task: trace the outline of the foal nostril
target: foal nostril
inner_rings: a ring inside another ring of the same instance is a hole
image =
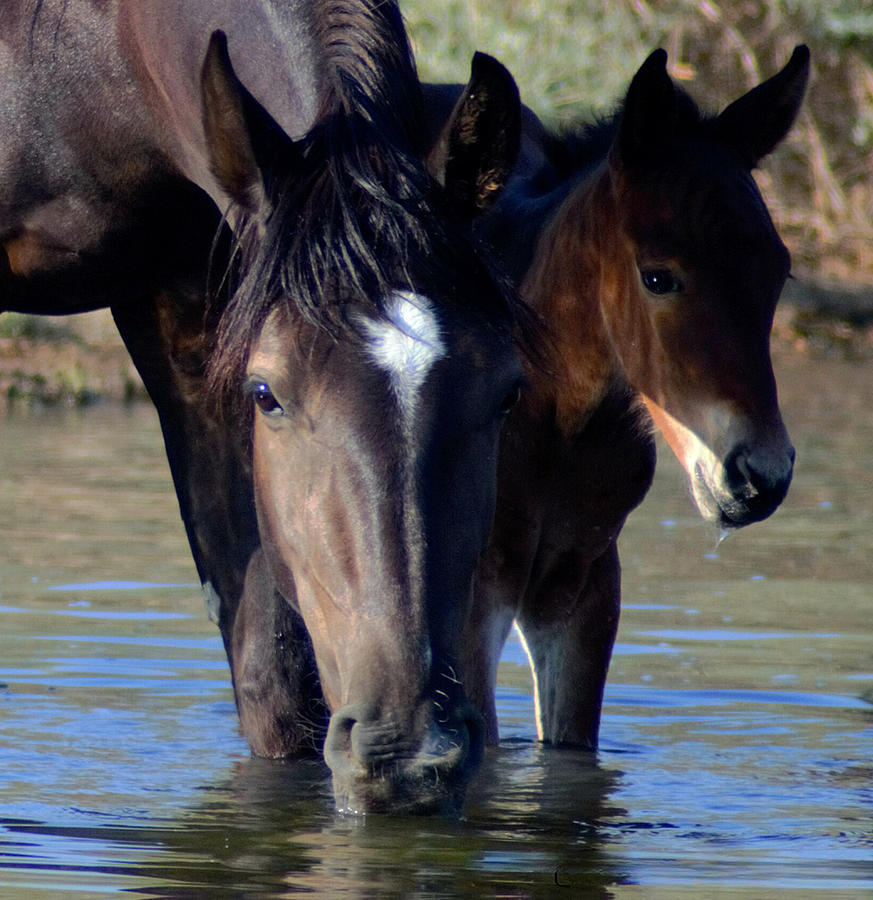
[[[759,493],[759,481],[750,465],[748,449],[744,447],[740,447],[733,450],[725,460],[724,467],[727,485],[733,496],[749,499]]]
[[[721,503],[722,513],[726,523],[732,525],[743,525],[766,518],[780,505],[787,493],[792,477],[795,454],[793,446],[788,445],[775,449],[760,449],[754,452],[744,445],[736,449],[724,461],[725,486],[729,492],[730,500]]]
[[[795,457],[794,447],[789,446],[783,453],[755,453],[744,447],[737,448],[728,456],[724,463],[727,484],[734,496],[752,499],[760,494],[768,494],[784,492],[786,485],[790,481]]]

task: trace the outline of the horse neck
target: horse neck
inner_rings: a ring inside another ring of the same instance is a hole
[[[571,434],[579,429],[621,372],[621,366],[604,313],[604,306],[627,290],[620,236],[615,230],[616,208],[607,164],[603,163],[591,174],[580,181],[561,204],[546,227],[538,244],[533,263],[523,284],[522,293],[543,319],[547,333],[545,363],[529,374],[531,404],[541,410],[554,410],[557,426],[563,434]]]
[[[119,0],[118,27],[123,52],[146,91],[148,104],[167,156],[183,174],[219,201],[222,196],[211,172],[201,122],[200,73],[212,32],[219,29],[227,34],[230,54],[238,77],[291,138],[302,136],[313,124],[319,110],[321,77],[318,52],[307,21],[309,4],[295,0],[284,4],[270,0],[193,0],[182,4],[176,0]]]
[[[396,2],[375,4],[361,0],[193,0],[182,4],[175,0],[119,0],[118,29],[129,65],[146,88],[150,108],[167,155],[186,177],[203,188],[223,207],[225,200],[212,175],[201,122],[200,72],[211,34],[219,29],[226,33],[231,61],[239,79],[291,139],[301,138],[320,120],[334,111],[367,105],[367,115],[377,108],[382,126],[391,121],[407,137],[423,140],[420,89],[407,37]]]

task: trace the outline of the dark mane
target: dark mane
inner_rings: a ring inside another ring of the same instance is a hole
[[[621,117],[621,109],[608,116],[601,117],[593,121],[570,125],[562,129],[547,132],[544,147],[549,167],[536,175],[544,190],[549,190],[556,186],[553,182],[562,182],[595,166],[606,157],[616,135]]]
[[[331,0],[315,5],[317,42],[324,52],[328,75],[328,86],[322,98],[322,119],[339,110],[348,114],[356,112],[378,124],[387,142],[402,145],[409,142],[413,151],[423,152],[424,148],[413,143],[425,134],[423,100],[411,49],[398,7],[388,2],[369,4],[356,0]]]
[[[623,116],[623,103],[611,113],[587,122],[548,132],[546,136],[545,151],[549,163],[536,175],[536,187],[545,193],[574,177],[587,173],[606,158],[618,132]],[[676,86],[677,114],[674,133],[677,137],[686,138],[693,134],[703,135],[714,119],[702,111],[688,93]]]
[[[221,321],[217,350],[211,365],[210,381],[221,396],[232,396],[248,356],[251,342],[275,304],[284,302],[298,316],[338,336],[356,335],[351,309],[382,316],[386,294],[395,287],[439,289],[445,297],[461,299],[454,274],[462,268],[481,280],[493,277],[469,239],[469,228],[451,215],[437,185],[422,164],[418,142],[425,133],[422,94],[399,14],[393,5],[334,2],[316,25],[329,71],[319,123],[295,146],[294,161],[272,177],[272,211],[266,222],[244,220],[237,232],[234,271],[245,272]],[[474,297],[484,317],[509,319],[513,302],[491,289],[464,292],[464,298]]]

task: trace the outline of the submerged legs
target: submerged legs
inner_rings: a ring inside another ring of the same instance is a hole
[[[310,638],[301,617],[275,589],[262,550],[258,549],[250,558],[243,596],[234,621],[232,635],[232,664],[237,705],[242,729],[255,755],[276,758],[319,750],[329,720],[329,711],[323,699]]]
[[[563,618],[551,618],[535,608],[524,610],[517,619],[531,665],[534,681],[538,736],[544,742],[593,749],[597,747],[603,692],[619,619],[620,595],[620,568],[616,544],[612,543],[607,551],[593,563],[584,586],[570,615]]]

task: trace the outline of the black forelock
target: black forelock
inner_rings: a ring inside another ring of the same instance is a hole
[[[315,28],[327,72],[318,124],[294,148],[293,158],[269,179],[271,211],[266,220],[243,219],[236,231],[233,295],[221,321],[217,351],[211,369],[212,385],[224,394],[238,382],[251,345],[269,313],[277,304],[339,338],[355,334],[353,310],[378,318],[392,289],[406,288],[430,295],[437,303],[454,302],[482,315],[484,320],[509,326],[519,303],[504,281],[500,282],[472,240],[469,224],[459,219],[422,162],[426,130],[422,93],[397,4],[356,0],[324,0],[315,6]]]
[[[468,225],[453,216],[438,186],[412,151],[384,141],[377,122],[356,112],[329,114],[297,147],[295,168],[273,179],[272,210],[266,221],[244,218],[237,230],[232,299],[222,317],[212,373],[213,386],[224,395],[238,383],[252,343],[271,310],[284,303],[291,313],[341,339],[357,335],[354,312],[381,318],[388,295],[399,287],[430,295],[435,302],[457,303],[487,320],[507,326],[512,322],[517,302],[507,286],[500,284],[480,251],[474,248]]]

